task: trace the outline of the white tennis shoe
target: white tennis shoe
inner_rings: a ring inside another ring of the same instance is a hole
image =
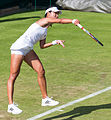
[[[18,114],[22,113],[22,110],[17,107],[18,106],[14,104],[10,104],[9,103],[7,112],[10,113],[14,114]]]
[[[44,98],[46,99],[42,99],[42,104],[40,105],[45,106],[55,106],[59,104],[59,102],[52,99],[48,97]]]

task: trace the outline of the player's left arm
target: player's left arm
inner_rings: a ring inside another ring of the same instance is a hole
[[[52,44],[50,43],[46,43],[46,39],[42,39],[44,40],[40,40],[40,48],[42,49],[52,46]]]
[[[55,40],[50,43],[46,43],[46,39],[42,40],[40,40],[40,48],[42,49],[47,48],[54,45],[59,44],[63,46],[64,47],[63,41],[64,42],[66,41],[60,40]]]

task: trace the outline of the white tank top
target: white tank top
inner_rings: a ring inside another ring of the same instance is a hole
[[[33,48],[33,45],[37,43],[37,42],[46,38],[47,34],[47,28],[44,28],[39,25],[40,24],[34,23],[26,30],[26,32],[24,34],[13,43],[10,49],[13,50],[18,50],[22,48],[30,48],[28,47]]]

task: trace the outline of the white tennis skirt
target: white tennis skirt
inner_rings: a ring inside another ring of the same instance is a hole
[[[26,56],[26,54],[27,54],[32,50],[34,49],[32,48],[28,47],[30,48],[22,48],[18,50],[15,50],[11,49],[11,54],[22,55]]]

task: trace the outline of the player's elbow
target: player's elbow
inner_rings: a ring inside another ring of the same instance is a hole
[[[40,46],[41,50],[42,49],[46,48],[44,46]]]
[[[59,23],[61,24],[65,24],[64,23],[63,19],[59,19]]]
[[[44,44],[41,44],[40,47],[42,49],[44,49],[45,48]]]

